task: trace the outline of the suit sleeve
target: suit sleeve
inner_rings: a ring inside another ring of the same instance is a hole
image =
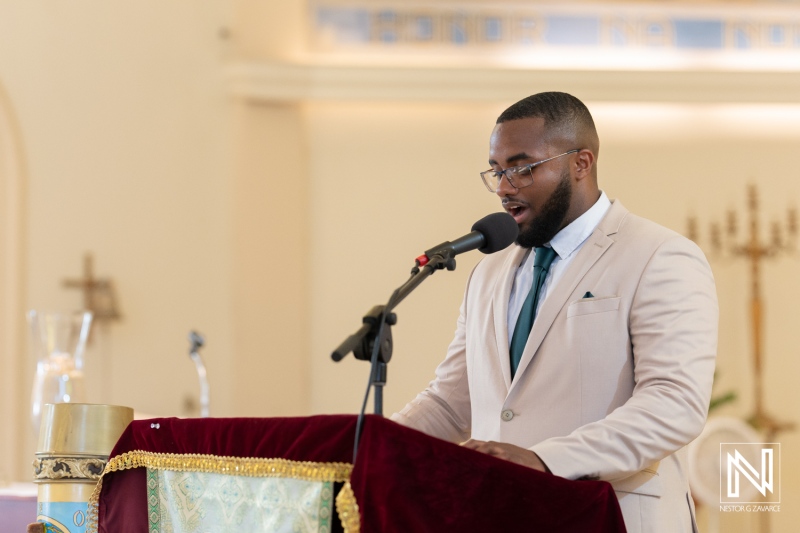
[[[707,261],[697,246],[683,237],[675,236],[664,241],[653,253],[642,272],[631,303],[629,319],[629,334],[634,367],[634,389],[630,398],[605,418],[578,428],[568,435],[544,440],[531,448],[556,475],[570,479],[590,476],[609,481],[623,479],[675,452],[693,440],[702,430],[707,414],[715,364],[718,330],[718,305],[713,277]]]
[[[391,416],[392,420],[438,438],[454,442],[463,442],[469,438],[471,427],[471,410],[466,358],[466,314],[467,288],[460,310],[455,336],[448,348],[446,359],[436,368],[435,376],[426,389],[410,402],[399,412]]]

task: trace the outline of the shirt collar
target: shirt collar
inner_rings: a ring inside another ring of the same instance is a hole
[[[610,207],[611,203],[604,191],[601,191],[601,195],[594,205],[584,213],[554,236],[548,244],[555,250],[560,259],[564,260],[572,254],[591,234],[603,218]]]

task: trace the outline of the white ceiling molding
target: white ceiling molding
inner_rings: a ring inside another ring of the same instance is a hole
[[[532,70],[505,68],[480,68],[388,67],[296,64],[264,62],[249,62],[231,65],[227,72],[230,91],[236,97],[256,102],[353,101],[400,101],[423,102],[470,101],[508,101],[540,91],[559,90],[573,93],[588,101],[634,102],[737,103],[800,103],[800,71],[755,72],[737,71],[692,71]]]

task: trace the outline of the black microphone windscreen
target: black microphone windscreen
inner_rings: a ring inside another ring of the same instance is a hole
[[[477,231],[484,235],[485,245],[478,250],[485,254],[490,254],[502,250],[514,242],[518,236],[519,230],[517,223],[512,216],[504,212],[499,212],[488,215],[476,222],[472,227],[472,231]]]

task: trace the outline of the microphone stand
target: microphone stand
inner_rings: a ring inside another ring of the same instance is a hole
[[[397,317],[393,310],[398,305],[426,279],[437,270],[446,269],[452,272],[456,267],[455,255],[456,251],[450,248],[436,250],[420,270],[420,259],[412,270],[410,279],[394,291],[386,305],[374,306],[362,319],[363,325],[358,331],[348,337],[332,352],[331,357],[335,362],[341,361],[351,351],[357,359],[371,361],[370,378],[364,400],[358,418],[354,446],[354,463],[356,457],[365,410],[370,388],[375,387],[374,410],[376,415],[383,416],[383,389],[387,380],[387,365],[391,358],[393,349],[391,327],[397,323]]]

